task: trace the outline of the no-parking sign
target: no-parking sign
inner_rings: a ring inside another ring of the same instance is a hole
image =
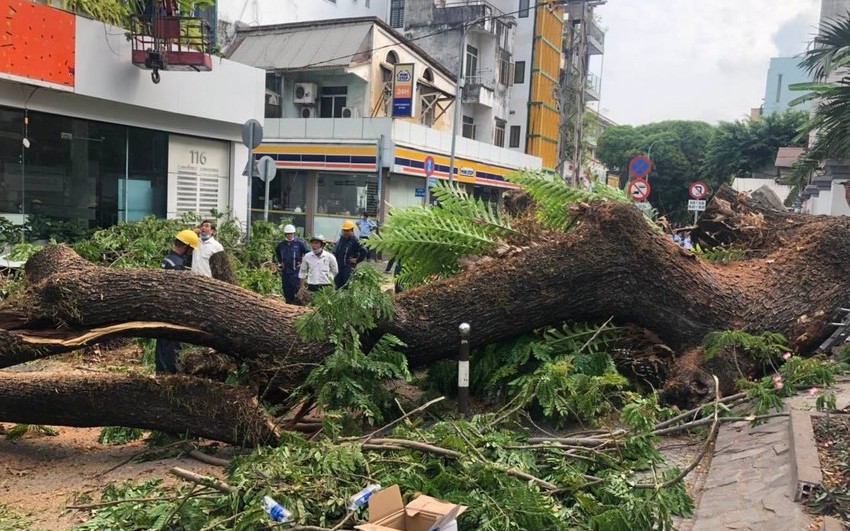
[[[641,202],[646,200],[650,194],[651,190],[651,187],[646,179],[635,179],[630,182],[628,186],[628,193],[632,200],[637,202]]]

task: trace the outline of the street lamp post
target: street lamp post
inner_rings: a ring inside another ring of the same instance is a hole
[[[653,148],[655,144],[659,143],[668,142],[675,140],[674,138],[667,138],[665,139],[660,139],[653,142],[650,145],[647,152],[647,158],[651,160],[651,156],[652,148]]]

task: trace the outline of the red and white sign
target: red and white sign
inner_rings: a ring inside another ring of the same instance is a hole
[[[689,187],[689,194],[692,199],[697,200],[703,199],[707,196],[709,189],[707,184],[701,181],[694,181]]]
[[[651,188],[648,182],[644,179],[634,179],[628,185],[628,193],[633,200],[637,202],[641,202],[646,200],[650,194]]]

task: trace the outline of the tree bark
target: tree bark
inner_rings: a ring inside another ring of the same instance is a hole
[[[458,324],[470,322],[472,347],[503,340],[541,327],[569,320],[603,321],[613,316],[616,323],[633,323],[654,332],[679,353],[699,345],[709,331],[728,329],[783,332],[802,352],[810,351],[831,332],[829,324],[836,309],[850,304],[850,245],[850,219],[816,217],[761,211],[728,190],[721,190],[710,205],[699,230],[710,232],[707,222],[724,224],[729,241],[749,246],[752,258],[722,266],[685,251],[648,224],[634,206],[607,202],[579,206],[577,228],[568,234],[552,233],[529,243],[527,250],[495,259],[453,277],[402,293],[395,298],[396,320],[381,324],[375,333],[393,332],[408,345],[406,352],[413,367],[454,356],[459,343]],[[66,342],[95,329],[135,322],[112,336],[141,335],[174,339],[213,347],[240,360],[268,366],[293,366],[287,372],[295,382],[309,364],[319,362],[329,350],[329,345],[299,341],[292,320],[309,310],[260,296],[228,284],[185,273],[156,270],[114,270],[88,264],[68,248],[55,246],[37,253],[25,266],[31,286],[24,298],[7,303],[0,312],[0,359],[0,367],[73,348],[58,343],[46,346],[31,339],[46,334]]]
[[[255,396],[247,389],[182,376],[150,377],[140,375],[80,372],[44,373],[16,373],[0,371],[0,420],[17,423],[89,427],[116,425],[197,436],[238,445],[253,446],[272,443],[279,437],[274,424],[259,408]]]

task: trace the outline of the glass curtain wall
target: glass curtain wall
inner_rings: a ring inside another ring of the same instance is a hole
[[[18,224],[28,222],[33,239],[73,240],[91,229],[113,225],[121,221],[133,221],[150,214],[165,217],[167,186],[167,134],[153,131],[29,111],[27,125],[22,110],[0,108],[0,215]],[[25,136],[30,147],[25,147]]]

